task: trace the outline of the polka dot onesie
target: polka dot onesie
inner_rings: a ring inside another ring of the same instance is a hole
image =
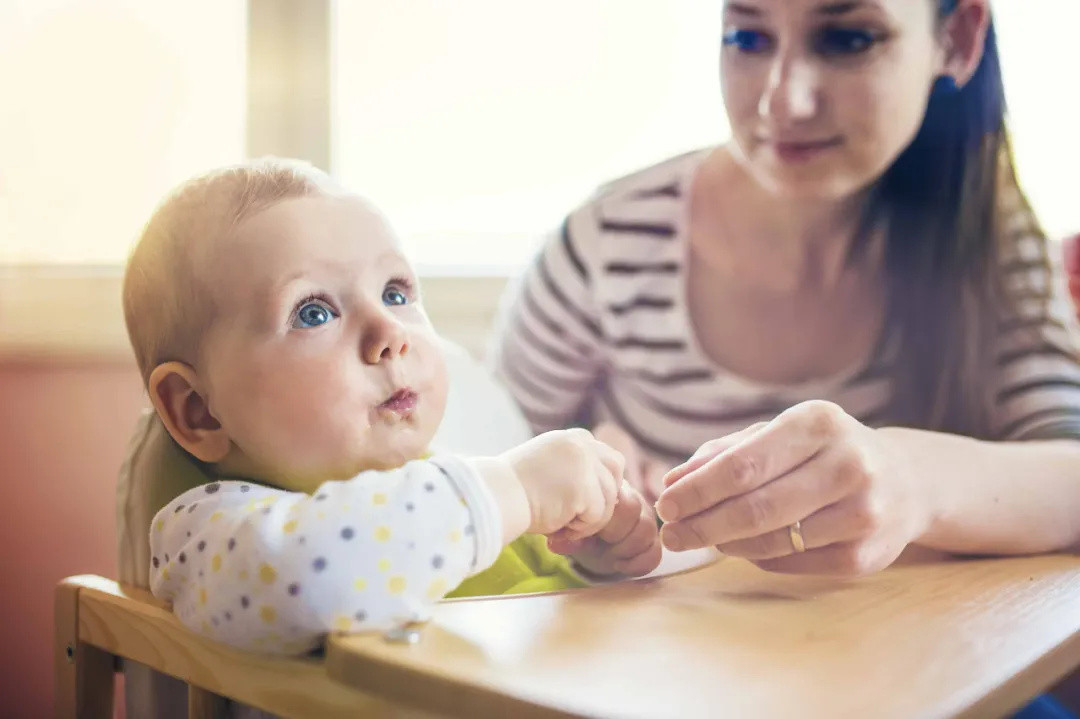
[[[269,653],[294,654],[317,648],[327,632],[378,630],[429,618],[431,606],[466,578],[490,567],[501,551],[501,514],[489,489],[466,463],[452,456],[413,461],[396,470],[363,472],[352,480],[326,482],[311,495],[268,488],[241,481],[221,481],[189,490],[165,506],[152,521],[150,582],[153,595],[171,602],[178,618],[191,629],[239,648]]]

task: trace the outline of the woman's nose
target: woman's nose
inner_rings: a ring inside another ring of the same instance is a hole
[[[409,348],[407,332],[400,322],[384,310],[374,315],[369,321],[364,330],[362,341],[361,354],[363,361],[368,364],[375,364],[399,358],[407,353]]]
[[[772,126],[784,126],[813,118],[818,113],[819,97],[819,79],[817,69],[809,62],[800,58],[788,56],[781,53],[776,56],[759,103],[758,110],[760,117],[769,121]]]

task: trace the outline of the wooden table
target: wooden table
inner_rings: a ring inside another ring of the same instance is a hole
[[[325,669],[333,680],[419,708],[460,717],[786,717],[981,717],[1008,714],[1080,664],[1080,557],[1055,555],[1029,558],[932,562],[895,567],[872,577],[847,581],[768,574],[734,558],[676,576],[553,595],[453,602],[441,605],[415,645],[394,644],[373,635],[331,639]]]

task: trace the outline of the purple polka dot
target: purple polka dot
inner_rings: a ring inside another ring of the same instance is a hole
[[[184,509],[185,505],[184,504],[180,504],[174,509],[174,513],[178,513]]]
[[[429,483],[425,483],[424,488],[426,492],[434,492],[435,487],[433,483],[427,482]]]
[[[465,527],[464,532],[465,536],[471,536],[473,535],[475,530],[473,525],[470,524]]]
[[[216,627],[219,625],[219,621],[217,617],[212,617],[211,620],[212,624]]]
[[[299,536],[297,540],[298,544],[302,545],[306,544],[306,537],[304,536]]]
[[[268,515],[272,512],[270,507],[266,507],[262,509],[262,514],[264,515]]]
[[[444,558],[440,555],[435,555],[432,559],[432,564],[433,568],[437,570],[442,568],[444,562]]]
[[[231,621],[232,617],[232,616],[231,612],[227,611],[225,612],[224,613],[224,617],[226,621]]]
[[[315,572],[319,572],[323,571],[326,567],[327,563],[326,559],[322,557],[318,557],[313,561],[312,566]]]
[[[323,501],[327,499],[327,495],[325,493],[321,493],[315,496],[315,501]]]
[[[158,558],[155,556],[153,557],[152,558],[152,564],[155,569],[158,568],[160,563]]]
[[[213,494],[219,491],[220,487],[219,483],[213,483],[206,486],[205,490],[207,494]]]
[[[201,540],[198,544],[196,549],[200,552],[204,551],[204,550],[206,546],[206,542],[205,540]]]
[[[164,560],[167,564],[170,560],[169,559],[169,555],[166,553],[164,556]]]
[[[198,503],[194,503],[188,507],[188,513],[190,513],[194,512],[198,505]]]
[[[245,484],[246,485],[241,485],[240,490],[241,493],[245,493],[249,491],[250,491],[250,486]]]
[[[410,512],[414,511],[415,508],[413,502],[408,502],[410,503],[406,503],[405,507],[406,511]]]
[[[186,562],[186,554],[182,551],[178,556],[178,561],[182,564]]]
[[[344,527],[340,533],[343,540],[349,540],[353,538],[354,534],[354,530],[350,527]]]
[[[353,615],[357,622],[362,622],[366,621],[367,617],[366,612],[362,611],[358,611]]]
[[[300,590],[300,585],[297,583],[291,583],[288,587],[288,592],[290,596],[295,596],[299,594]]]
[[[240,597],[240,602],[241,606],[245,609],[249,607],[250,602],[248,597],[245,595]]]
[[[236,542],[235,538],[230,538],[228,541],[227,547],[229,551],[233,550],[236,546]]]

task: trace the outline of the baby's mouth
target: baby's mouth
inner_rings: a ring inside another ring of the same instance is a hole
[[[410,388],[404,388],[395,392],[377,407],[378,410],[395,414],[401,416],[408,416],[413,412],[416,406],[418,398],[417,393]]]

